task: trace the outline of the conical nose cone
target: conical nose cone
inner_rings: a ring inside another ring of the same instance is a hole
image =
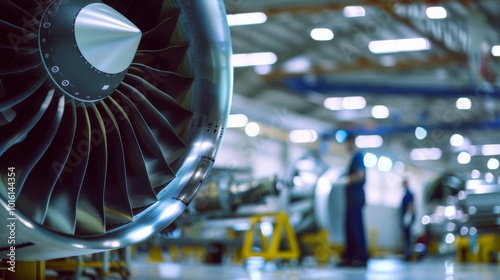
[[[77,45],[84,58],[94,67],[98,70],[106,73],[113,74],[119,73],[127,69],[130,65],[136,53],[142,34],[140,30],[131,22],[117,11],[107,5],[100,3],[96,3],[88,5],[81,10],[76,19],[74,32]]]

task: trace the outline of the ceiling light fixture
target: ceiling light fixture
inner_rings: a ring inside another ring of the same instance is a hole
[[[245,131],[247,135],[247,136],[251,137],[255,137],[259,135],[260,131],[260,127],[257,123],[253,122],[249,122],[245,127]]]
[[[463,145],[465,141],[464,137],[462,135],[458,134],[455,134],[450,137],[450,145],[455,147],[459,147]]]
[[[447,17],[447,12],[445,8],[440,6],[436,6],[432,7],[428,7],[426,10],[426,14],[429,19],[443,19]]]
[[[342,100],[342,107],[347,110],[355,110],[364,109],[366,106],[366,101],[364,97],[360,96],[352,96],[350,97],[344,97]]]
[[[409,39],[399,39],[387,40],[371,41],[368,46],[370,51],[375,54],[392,53],[403,52],[418,51],[427,50],[430,48],[430,44],[428,40],[424,38],[411,38]]]
[[[314,28],[310,33],[311,38],[312,38],[317,41],[329,41],[333,39],[334,38],[334,34],[331,29],[325,28]]]
[[[346,6],[345,8],[344,6],[343,13],[344,17],[350,18],[353,17],[361,17],[365,16],[365,9],[361,6]]]
[[[283,63],[283,67],[285,72],[290,73],[303,73],[309,71],[311,68],[311,60],[305,56],[297,56]]]
[[[495,159],[496,158],[492,158],[488,160],[487,165],[488,169],[493,170],[498,169],[500,167],[500,163],[499,160]]]
[[[498,144],[489,144],[487,145],[483,145],[481,148],[481,154],[484,156],[489,156],[500,155],[500,145]]]
[[[421,127],[417,127],[415,130],[415,135],[418,140],[422,140],[426,138],[427,136],[427,130]]]
[[[467,110],[471,109],[472,105],[471,100],[468,98],[462,97],[464,98],[458,98],[456,102],[456,105],[457,109],[462,110]]]
[[[364,157],[364,163],[365,167],[372,168],[370,167],[375,167],[377,164],[378,160],[377,156],[371,153],[366,153]]]
[[[479,170],[475,169],[471,171],[471,178],[473,179],[477,179],[481,176],[481,172]]]
[[[377,166],[380,171],[385,172],[390,171],[393,165],[392,160],[386,157],[383,156],[379,158]]]
[[[259,53],[255,53],[233,54],[232,57],[232,61],[233,67],[242,67],[262,65],[271,65],[277,62],[277,55],[271,52],[260,52]]]
[[[245,127],[248,123],[248,118],[246,115],[242,114],[231,114],[233,115],[229,115],[227,126],[229,128],[234,128]]]
[[[495,45],[497,46],[493,46],[491,50],[491,54],[496,57],[500,57],[500,45]]]
[[[318,138],[318,133],[314,130],[309,129],[311,130],[294,130],[290,132],[289,137],[290,141],[294,143],[311,143],[315,142]]]
[[[252,12],[254,13],[249,13],[231,14],[227,15],[228,24],[229,26],[248,25],[257,24],[261,24],[267,21],[267,17],[265,13],[259,12]]]
[[[352,96],[350,97],[330,97],[325,99],[323,104],[325,108],[329,109],[330,110],[355,110],[364,109],[366,106],[366,100],[364,97],[360,96]]]
[[[416,148],[411,150],[410,155],[411,159],[415,161],[433,160],[437,160],[441,158],[442,154],[442,153],[441,149],[437,148]]]
[[[383,105],[377,105],[373,107],[372,108],[371,113],[373,118],[378,119],[385,119],[389,117],[390,112],[388,108],[389,107],[387,107]]]
[[[458,154],[457,158],[457,162],[460,164],[466,164],[470,163],[471,159],[471,155],[469,153],[465,152],[462,152]]]
[[[377,148],[382,146],[383,144],[383,138],[379,135],[360,135],[355,138],[355,145],[359,148]]]

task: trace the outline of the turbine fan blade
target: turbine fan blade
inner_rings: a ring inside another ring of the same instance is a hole
[[[88,107],[91,127],[90,135],[91,143],[91,148],[88,165],[87,172],[83,181],[77,205],[75,234],[84,235],[100,234],[105,233],[106,228],[104,204],[105,184],[107,176],[108,157],[106,129],[102,117],[94,104]]]
[[[141,64],[146,65],[150,67],[164,71],[176,71],[183,59],[189,47],[189,44],[184,44],[184,45],[169,47],[162,50],[156,51],[150,51],[144,50],[137,53],[134,59],[133,64]]]
[[[27,217],[38,223],[43,223],[46,213],[49,200],[54,186],[59,178],[61,173],[65,173],[70,171],[63,168],[70,154],[69,150],[73,141],[73,137],[76,125],[76,113],[72,112],[73,106],[66,106],[62,123],[57,131],[53,141],[47,150],[29,173],[25,182],[19,192],[16,204],[20,211]],[[44,181],[44,185],[39,183]]]
[[[178,20],[180,13],[178,9],[173,15],[163,21],[153,29],[144,33],[140,44],[138,50],[160,50],[168,47],[171,38]]]
[[[91,144],[90,141],[90,134],[91,128],[88,113],[85,106],[81,105],[77,107],[77,125],[76,134],[70,149],[70,156],[63,169],[68,170],[68,174],[65,172],[61,173],[53,188],[48,205],[47,212],[43,224],[48,228],[67,234],[74,234],[76,222],[76,210],[78,198],[84,177],[87,169]]]
[[[148,178],[148,174],[144,162],[144,158],[135,134],[131,124],[129,118],[122,108],[113,100],[110,97],[105,103],[114,114],[120,133],[123,144],[126,168],[126,174],[128,197],[129,197],[132,208],[137,208],[147,206],[157,201],[156,196]]]
[[[0,17],[5,21],[29,31],[33,33],[38,33],[38,27],[39,21],[28,12],[17,4],[10,1],[0,1]]]
[[[186,149],[186,145],[177,135],[174,129],[166,119],[154,107],[137,89],[129,85],[123,83],[119,88],[123,90],[123,94],[129,99],[134,101],[141,114],[145,120],[159,144],[166,161],[170,165],[184,153]]]
[[[129,222],[133,220],[133,215],[127,191],[128,187],[125,175],[127,171],[126,169],[124,152],[122,139],[117,122],[111,111],[105,103],[100,102],[97,106],[106,128],[108,159],[105,194],[105,211],[106,229],[121,224]]]
[[[26,72],[32,69],[41,68],[42,62],[39,55],[38,50],[34,49],[20,52],[18,49],[18,55],[12,50],[7,50],[0,47],[0,55],[4,60],[0,66],[0,75],[4,75],[22,73]]]
[[[17,75],[11,76],[5,76],[0,78],[0,110],[4,110],[12,107],[20,103],[33,94],[36,90],[40,88],[46,80],[47,76],[45,75],[35,75],[37,71],[32,70],[31,72],[24,73],[21,80]]]
[[[126,16],[130,16],[132,21],[142,30],[149,30],[153,29],[156,25],[164,19],[168,17],[168,12],[172,11],[172,5],[168,1],[160,0],[150,0],[147,4],[143,3],[146,1],[136,2],[141,4],[135,7],[136,11],[132,14],[127,12]]]
[[[154,85],[157,89],[162,91],[166,93],[172,97],[180,103],[184,102],[187,96],[187,93],[194,79],[190,77],[183,76],[176,73],[167,71],[163,71],[153,68],[144,65],[134,64],[129,69],[127,76],[134,75],[140,77],[145,77],[141,79],[143,79]]]
[[[145,89],[144,94],[147,94],[147,98],[155,107],[169,122],[175,129],[178,134],[184,127],[184,126],[188,124],[192,116],[192,112],[186,109],[182,106],[175,100],[164,92],[163,92],[145,80],[137,76],[129,74],[125,78],[124,82],[128,84],[136,87],[140,85]],[[169,77],[165,77],[166,80]],[[165,83],[162,80],[161,83]]]
[[[61,123],[63,117],[65,100],[63,96],[61,96],[58,102],[54,102],[53,107],[57,104],[57,108],[49,108],[47,111],[36,125],[28,134],[26,139],[22,142],[18,143],[8,150],[1,156],[0,167],[0,178],[5,179],[1,182],[7,182],[6,178],[8,167],[16,167],[16,193],[18,194],[21,190],[28,175],[36,164],[47,150],[49,146],[52,142]],[[6,188],[0,188],[0,192],[6,196]]]
[[[17,114],[13,120],[0,128],[7,133],[0,134],[0,156],[14,144],[22,140],[41,118],[49,106],[54,95],[54,89],[50,89],[45,98],[39,90],[38,94],[34,94],[18,108],[13,109],[17,112],[23,109],[23,114]]]
[[[9,23],[5,21],[0,19],[0,28],[6,36],[0,36],[0,45],[6,48],[11,48],[16,51],[28,48],[29,49],[38,49],[37,34],[31,32],[22,28]]]
[[[144,119],[137,107],[132,102],[132,101],[122,94],[118,92],[115,95],[117,99],[112,99],[118,103],[129,116],[129,119],[136,135],[142,152],[143,152],[145,163],[149,177],[151,186],[155,189],[165,186],[169,182],[176,176],[170,168],[161,149],[159,144],[156,140],[155,136]]]

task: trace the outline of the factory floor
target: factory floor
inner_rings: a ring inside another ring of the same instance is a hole
[[[431,279],[450,280],[495,280],[500,279],[500,265],[496,264],[470,263],[457,263],[454,257],[430,257],[418,262],[404,262],[395,258],[371,259],[366,268],[336,268],[334,262],[326,265],[316,265],[312,262],[301,265],[293,265],[288,263],[277,265],[273,263],[264,263],[260,260],[253,260],[246,267],[242,265],[225,263],[218,265],[201,263],[191,260],[176,262],[165,262],[151,263],[146,259],[134,261],[131,268],[132,280],[166,279],[189,280],[204,279],[213,280],[263,280],[272,279],[295,280],[345,280],[397,280],[401,279],[408,280],[416,279],[423,280]]]

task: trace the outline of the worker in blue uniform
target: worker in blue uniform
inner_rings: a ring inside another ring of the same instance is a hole
[[[409,188],[407,179],[404,179],[402,183],[405,193],[402,200],[401,207],[401,226],[403,238],[404,259],[408,261],[410,259],[412,251],[411,244],[412,244],[411,239],[411,228],[413,223],[415,219],[414,202],[414,197]]]
[[[363,217],[363,208],[365,204],[365,196],[364,187],[366,175],[366,169],[364,163],[364,154],[359,150],[355,144],[353,135],[348,135],[345,141],[346,148],[352,155],[347,174],[345,191],[346,195],[345,222],[345,249],[342,260],[337,266],[362,267],[366,267],[368,258]]]

